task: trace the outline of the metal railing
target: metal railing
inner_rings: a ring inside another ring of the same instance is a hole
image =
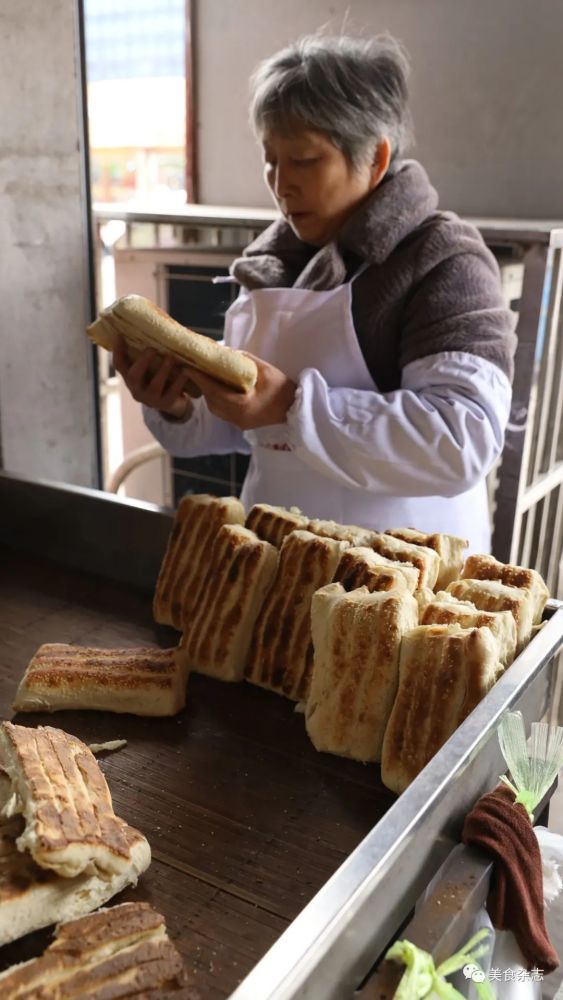
[[[563,227],[551,231],[520,234],[515,245],[521,250],[524,262],[524,278],[517,331],[518,339],[512,407],[496,496],[494,551],[499,559],[536,568],[543,576],[552,594],[561,596],[560,563],[563,546],[563,348],[562,330],[563,250]]]

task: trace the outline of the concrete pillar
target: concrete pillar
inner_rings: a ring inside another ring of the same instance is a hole
[[[1,142],[0,149],[0,428],[3,469],[16,474],[89,486],[97,485],[94,392],[91,349],[84,332],[90,317],[91,288],[88,259],[88,236],[77,2],[71,0],[3,0],[0,9],[0,62],[4,84],[0,89]]]

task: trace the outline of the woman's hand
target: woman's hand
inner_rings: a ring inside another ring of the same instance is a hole
[[[297,385],[276,367],[252,355],[248,354],[256,363],[258,370],[256,386],[246,394],[230,388],[193,368],[186,369],[191,379],[201,390],[211,413],[243,430],[248,430],[284,422],[288,411],[294,401]]]
[[[192,404],[186,389],[191,380],[189,371],[170,356],[162,357],[153,349],[145,349],[135,361],[130,360],[125,340],[122,336],[117,336],[115,342],[113,354],[114,367],[121,375],[134,400],[179,420],[185,419],[191,414]]]

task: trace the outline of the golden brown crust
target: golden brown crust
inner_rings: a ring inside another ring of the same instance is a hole
[[[54,711],[64,709],[94,709],[152,716],[174,715],[184,707],[187,677],[178,659],[176,649],[131,648],[107,650],[61,644],[46,644],[40,647],[30,662],[19,687],[13,707],[15,711]]]
[[[379,562],[376,553],[366,547],[351,547],[343,552],[333,578],[333,582],[341,583],[346,591],[351,591],[364,586],[370,591],[407,590],[407,582],[404,574],[401,570],[390,565],[384,565]]]
[[[59,925],[54,941],[39,958],[8,970],[0,976],[0,992],[11,1000],[76,1000],[87,995],[92,1000],[110,1000],[115,996],[156,998],[166,996],[198,1000],[198,995],[191,987],[179,953],[167,936],[163,917],[147,903],[126,903]]]
[[[544,608],[549,596],[549,591],[541,576],[537,571],[516,565],[501,563],[491,556],[487,555],[474,555],[468,557],[463,567],[462,578],[468,578],[480,580],[496,580],[507,586],[529,591],[533,610],[533,624],[540,624]]]
[[[373,533],[373,537],[369,543],[370,547],[383,556],[389,559],[410,564],[416,568],[418,572],[417,590],[425,587],[433,589],[436,583],[440,567],[440,558],[434,550],[421,545],[406,542],[389,534],[383,534]]]
[[[382,752],[382,780],[387,787],[398,793],[402,792],[419,773],[488,691],[501,671],[498,659],[498,644],[488,628],[463,629],[457,625],[424,625],[407,632],[402,641],[399,668],[399,687],[385,733]]]
[[[157,622],[172,625],[181,631],[197,606],[198,596],[209,566],[209,554],[218,531],[223,524],[243,524],[245,519],[244,507],[238,499],[233,497],[219,498],[202,494],[183,497],[178,506],[171,533],[158,577],[153,604],[153,614]]]
[[[15,792],[14,811],[25,815],[26,827],[18,842],[20,849],[28,849],[36,863],[66,877],[72,877],[91,867],[101,872],[116,873],[127,870],[130,864],[130,848],[127,824],[115,815],[108,786],[93,754],[82,742],[60,730],[49,727],[28,728],[5,722],[0,725],[0,752]]]
[[[354,546],[369,546],[375,533],[372,530],[353,525],[344,525],[334,521],[315,519],[309,521],[306,526],[306,530],[321,537],[332,538],[341,541],[345,541]]]
[[[135,884],[139,875],[147,868],[150,861],[150,849],[146,840],[139,832],[128,826],[125,831],[131,857],[130,864],[125,871],[110,876],[106,873],[99,875],[87,871],[75,877],[61,877],[51,870],[45,869],[36,864],[28,851],[19,851],[16,845],[24,830],[24,817],[14,816],[9,820],[0,822],[0,933],[0,945],[4,945],[43,927],[86,913],[105,903],[129,884]]]
[[[217,534],[210,557],[208,574],[201,589],[197,608],[185,629],[180,646],[179,654],[187,667],[220,679],[233,681],[242,680],[254,623],[273,580],[277,568],[278,552],[274,546],[260,539],[249,529],[236,525],[224,525]]]
[[[306,728],[317,749],[347,756],[364,761],[379,760],[384,733],[397,688],[399,656],[402,635],[417,624],[417,603],[405,587],[387,592],[381,591],[370,592],[364,587],[347,594],[341,584],[333,583],[317,591],[313,596],[311,616],[314,651],[314,663],[310,689],[306,707]]]
[[[266,504],[257,504],[252,507],[247,516],[245,526],[256,533],[260,539],[265,540],[279,549],[287,535],[294,530],[303,530],[307,528],[308,518],[296,509],[291,510]]]
[[[347,543],[317,536],[307,531],[296,530],[289,534],[283,542],[276,576],[255,624],[245,676],[252,682],[297,700],[306,698],[313,661],[310,618],[311,599],[314,591],[331,581],[343,549]]]
[[[255,362],[242,352],[217,343],[209,337],[196,333],[180,324],[149,300],[139,295],[127,295],[117,300],[102,312],[101,317],[87,328],[87,333],[92,341],[109,350],[113,349],[115,334],[124,335],[129,349],[136,353],[147,347],[152,348],[161,354],[173,356],[178,362],[191,365],[227,385],[246,393],[256,384],[257,370]]]
[[[507,611],[482,611],[469,601],[457,601],[449,592],[439,592],[424,608],[421,619],[421,624],[458,624],[463,628],[474,628],[489,627],[499,644],[499,655],[503,666],[508,666],[514,658],[516,650],[517,636],[515,620],[511,612]]]
[[[411,528],[401,528],[397,529],[387,529],[385,533],[409,543],[432,549],[440,556],[440,564],[437,579],[435,585],[436,591],[444,588],[451,582],[460,576],[463,563],[464,551],[469,544],[467,540],[456,536],[440,533],[427,534]]]
[[[471,601],[478,609],[485,611],[509,611],[513,616],[515,621],[517,634],[517,652],[520,652],[531,638],[534,616],[534,602],[529,590],[503,584],[499,580],[464,578],[449,585],[447,591],[458,599]]]

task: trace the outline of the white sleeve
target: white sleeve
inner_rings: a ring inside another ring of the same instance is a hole
[[[511,401],[511,386],[503,372],[489,361],[466,352],[445,352],[416,360],[403,368],[401,389],[388,393],[329,387],[319,371],[307,368],[301,375],[295,401],[287,416],[290,443],[301,460],[341,486],[375,491],[380,494],[395,496],[454,496],[469,489],[485,476],[502,450]]]
[[[251,450],[241,431],[233,425],[211,414],[208,409],[204,399],[193,400],[194,408],[191,418],[184,422],[168,421],[156,410],[143,406],[143,417],[146,425],[158,442],[173,456],[190,458],[210,454],[227,454],[233,452],[248,454]]]

